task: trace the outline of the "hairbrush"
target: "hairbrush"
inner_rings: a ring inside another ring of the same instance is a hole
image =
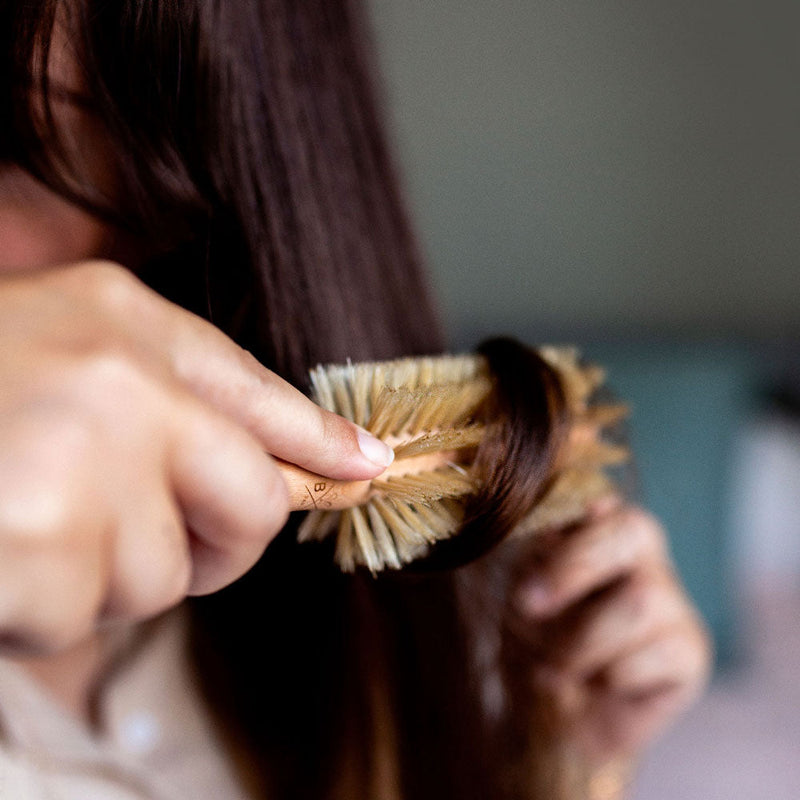
[[[388,469],[372,481],[336,481],[283,462],[279,465],[289,487],[291,510],[308,510],[297,535],[300,542],[336,537],[334,560],[346,572],[363,566],[375,573],[387,568],[397,569],[426,556],[441,542],[458,537],[473,502],[508,468],[521,461],[520,448],[549,449],[544,459],[533,453],[545,465],[536,479],[535,498],[514,511],[513,527],[528,533],[575,522],[585,514],[588,504],[614,487],[607,468],[628,460],[628,449],[605,439],[605,433],[627,414],[624,405],[597,400],[605,376],[602,368],[582,363],[576,348],[551,346],[532,349],[504,339],[491,342],[478,354],[410,358],[381,362],[320,366],[310,372],[313,401],[353,421],[391,446],[396,457]],[[536,392],[543,396],[547,414],[538,444],[525,434],[513,445],[507,437],[520,438],[519,431],[504,432],[504,423]],[[513,366],[501,381],[496,359],[490,355],[499,351],[512,356]],[[498,404],[499,396],[510,391],[517,399]]]

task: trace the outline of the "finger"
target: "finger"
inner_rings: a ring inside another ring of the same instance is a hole
[[[284,525],[288,515],[288,492],[274,463],[253,438],[222,415],[187,401],[176,422],[176,434],[169,446],[168,457],[171,482],[187,528],[191,534],[192,572],[189,594],[201,594],[216,591],[242,575],[256,562],[270,541]]]
[[[99,497],[96,482],[84,480],[90,469],[94,442],[81,424],[63,425],[50,406],[37,407],[2,424],[0,459],[0,641],[0,648],[44,654],[62,650],[90,634],[103,600],[108,573],[107,555],[99,543],[110,520]]]
[[[593,737],[597,751],[635,753],[649,743],[696,699],[708,682],[711,664],[708,636],[699,621],[695,618],[665,630],[610,666],[592,682],[583,714],[588,736]]]
[[[233,343],[217,330],[198,318],[185,318],[185,327],[174,339],[173,356],[178,374],[192,389],[229,415],[256,436],[270,454],[319,474],[346,480],[371,478],[381,473],[393,460],[393,452],[389,446],[349,421],[316,405],[292,385],[262,366],[256,359]]]
[[[89,636],[94,629],[104,599],[106,570],[99,548],[89,548],[87,553],[71,552],[65,548],[33,547],[4,547],[0,567],[0,654],[4,649],[9,654],[45,655],[64,650]]]
[[[613,667],[588,681],[544,664],[534,673],[534,678],[557,703],[563,718],[568,721],[586,756],[592,761],[599,763],[610,757],[636,754],[659,733],[696,698],[707,680],[707,649],[704,645],[695,651],[691,640],[694,635],[688,626],[680,625],[659,634],[626,657],[621,658]],[[704,670],[699,677],[696,669]]]
[[[167,352],[172,371],[190,390],[249,430],[270,454],[320,474],[345,480],[368,479],[381,473],[394,457],[391,448],[343,418],[318,407],[293,386],[269,370],[210,323],[167,301],[146,287],[126,271],[114,265],[95,263],[83,285],[85,293],[87,283],[106,308],[112,309],[118,319],[136,319],[137,335],[145,337],[154,351]]]
[[[562,668],[573,674],[588,677],[607,666],[622,655],[636,648],[660,630],[687,618],[690,613],[689,607],[673,576],[665,571],[651,571],[622,582],[578,606],[551,624],[554,631],[548,646],[550,654]]]
[[[561,614],[566,609],[599,589],[612,583],[632,571],[656,563],[669,562],[664,533],[660,525],[653,517],[637,508],[628,507],[614,511],[572,531],[554,544],[551,551],[533,574],[523,581],[517,592],[517,602],[522,612],[536,618],[549,618]]]
[[[590,694],[587,704],[582,710],[579,734],[584,748],[591,760],[601,760],[610,756],[631,755],[637,754],[668,726],[687,704],[683,689],[676,685],[668,685],[647,695],[619,696],[609,692],[597,692]]]
[[[172,496],[165,491],[167,483],[163,475],[155,474],[153,478],[162,478],[159,482],[149,482],[119,507],[118,516],[119,523],[113,539],[112,578],[101,617],[105,621],[138,621],[158,614],[177,604],[187,595],[192,577],[192,568],[188,534],[181,512]]]
[[[606,667],[603,674],[603,682],[609,691],[619,696],[644,697],[674,687],[684,687],[687,701],[701,690],[708,678],[710,669],[710,650],[704,629],[693,619],[662,631],[657,636]]]

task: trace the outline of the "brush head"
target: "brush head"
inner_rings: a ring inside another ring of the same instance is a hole
[[[492,397],[495,385],[487,359],[479,354],[401,359],[385,362],[319,366],[310,373],[314,402],[355,422],[394,447],[395,460],[390,472],[372,481],[363,504],[337,511],[318,508],[309,512],[300,527],[298,537],[301,542],[336,536],[335,560],[345,572],[364,566],[374,573],[387,568],[397,569],[427,555],[436,543],[456,535],[463,524],[467,500],[481,491],[487,476],[475,464],[475,451],[497,425]],[[557,376],[568,420],[568,431],[549,476],[544,495],[518,527],[527,532],[578,520],[591,500],[610,490],[611,484],[604,467],[627,459],[627,450],[602,441],[601,431],[625,414],[620,406],[592,404],[592,399],[604,378],[602,370],[581,364],[574,348],[545,347],[536,351]]]

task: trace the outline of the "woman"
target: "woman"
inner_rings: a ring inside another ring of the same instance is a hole
[[[379,474],[391,458],[380,443],[334,415],[320,414],[296,389],[314,363],[413,355],[442,348],[442,341],[381,132],[358,13],[348,0],[157,1],[5,1],[0,6],[2,104],[11,117],[0,133],[0,646],[5,659],[0,665],[0,784],[14,780],[32,797],[462,798],[556,796],[563,776],[551,746],[583,765],[597,795],[699,688],[709,665],[705,635],[673,574],[657,522],[609,497],[575,530],[554,533],[545,558],[502,549],[459,571],[345,578],[332,568],[328,549],[297,546],[273,455],[336,478],[369,478]],[[166,718],[114,715],[130,687]],[[530,703],[541,688],[558,713],[557,735]]]

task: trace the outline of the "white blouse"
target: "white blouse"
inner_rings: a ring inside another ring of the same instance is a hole
[[[166,615],[110,676],[100,699],[97,728],[71,716],[12,660],[0,659],[0,798],[12,800],[246,800],[247,795],[229,763],[212,719],[203,702],[187,654],[185,617],[180,611]]]

